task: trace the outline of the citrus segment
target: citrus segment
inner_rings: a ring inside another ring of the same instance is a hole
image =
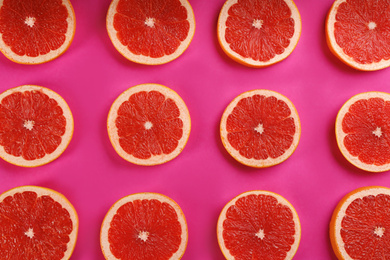
[[[185,251],[188,239],[188,233],[186,221],[183,213],[178,204],[164,195],[155,193],[137,193],[125,197],[116,202],[108,212],[102,224],[100,241],[103,253],[106,259],[115,259],[154,260],[180,259],[183,255]]]
[[[114,102],[109,112],[107,124],[109,137],[113,146],[120,156],[133,163],[143,165],[150,165],[161,164],[173,159],[180,154],[186,144],[190,133],[191,123],[189,112],[184,102],[176,92],[164,86],[156,84],[142,84],[131,88],[122,93]]]
[[[48,1],[36,0],[0,0],[0,51],[11,60],[18,63],[29,64],[37,64],[46,62],[55,59],[66,51],[70,45],[73,39],[75,31],[75,15],[71,3],[67,0],[52,0]]]
[[[390,256],[390,238],[389,234],[390,226],[390,189],[383,187],[372,186],[368,187],[363,187],[355,190],[346,195],[338,204],[333,214],[330,224],[330,237],[333,249],[339,260],[350,259],[367,259],[367,255],[371,259],[388,259]]]
[[[45,188],[33,186],[22,186],[10,190],[0,195],[0,231],[1,235],[0,244],[0,259],[17,259],[22,260],[39,259],[62,260],[69,259],[74,249],[76,242],[78,230],[78,219],[76,211],[67,199],[62,195],[55,191]]]
[[[222,142],[228,152],[238,161],[246,165],[259,168],[272,166],[280,163],[287,159],[294,151],[298,144],[300,136],[300,121],[296,110],[292,102],[282,95],[276,92],[268,90],[253,90],[241,94],[232,101],[225,110],[221,119],[220,130]]]
[[[292,259],[298,248],[300,240],[301,232],[300,224],[298,216],[292,205],[280,195],[266,191],[249,191],[239,195],[226,204],[219,216],[217,227],[217,234],[219,246],[226,259],[271,259],[275,260],[280,259]]]
[[[218,39],[221,46],[225,53],[234,60],[245,65],[253,67],[262,67],[271,65],[284,59],[290,55],[296,46],[299,40],[301,32],[301,20],[299,12],[297,8],[292,0],[275,0],[259,2],[254,0],[227,0],[222,8],[220,12],[218,23]]]
[[[48,163],[61,155],[68,145],[72,137],[73,131],[73,118],[70,110],[67,104],[58,94],[53,91],[43,87],[31,85],[26,85],[10,89],[0,94],[0,157],[9,162],[16,165],[28,167],[34,167]]]
[[[192,40],[195,30],[195,21],[193,11],[191,6],[187,0],[163,0],[151,1],[121,0],[113,0],[109,8],[107,16],[107,28],[109,36],[116,49],[124,56],[128,59],[137,63],[153,65],[167,63],[179,57],[187,48]]]
[[[347,160],[357,167],[364,170],[372,172],[378,172],[390,170],[390,136],[388,130],[390,126],[390,94],[381,92],[365,92],[354,96],[343,105],[338,114],[336,120],[336,139],[341,152]]]
[[[386,0],[373,1],[369,0],[358,1],[346,0],[336,0],[329,11],[326,24],[326,32],[328,45],[331,51],[342,61],[348,65],[357,69],[369,71],[382,69],[390,66],[390,44],[388,41],[388,36],[390,32],[389,22],[390,12],[390,3]]]

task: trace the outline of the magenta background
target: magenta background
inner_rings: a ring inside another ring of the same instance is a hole
[[[219,214],[225,203],[240,193],[253,189],[269,190],[280,194],[293,204],[301,219],[302,235],[300,246],[294,259],[335,259],[329,240],[328,225],[334,207],[345,194],[358,187],[372,185],[390,186],[390,173],[369,174],[357,169],[346,161],[339,151],[335,140],[334,125],[336,115],[343,102],[357,93],[375,90],[389,92],[390,69],[373,72],[359,72],[346,66],[331,54],[326,44],[324,29],[326,15],[333,0],[295,0],[302,18],[302,35],[294,52],[285,61],[264,69],[254,69],[243,66],[231,60],[222,52],[216,37],[217,17],[225,0],[190,0],[196,19],[196,31],[191,45],[181,57],[170,63],[158,66],[147,66],[135,64],[122,57],[112,45],[106,32],[105,19],[110,0],[73,0],[77,24],[74,41],[66,53],[54,61],[40,65],[19,65],[0,55],[0,92],[19,85],[30,84],[42,85],[59,93],[68,103],[73,113],[75,122],[74,136],[68,148],[58,159],[47,165],[36,168],[21,168],[0,160],[0,192],[22,185],[38,185],[54,189],[64,194],[72,203],[78,212],[80,223],[78,240],[72,259],[104,259],[100,249],[99,239],[100,225],[107,211],[115,201],[128,194],[139,192],[159,192],[171,197],[180,205],[187,219],[189,231],[189,242],[183,259],[224,260],[216,239],[216,225]],[[174,89],[187,104],[192,118],[192,129],[188,143],[183,152],[175,159],[163,165],[150,167],[137,166],[125,161],[116,154],[109,141],[106,128],[106,118],[111,104],[119,94],[128,88],[141,83],[159,83]],[[219,138],[219,121],[224,110],[231,100],[242,92],[259,88],[270,89],[285,95],[295,104],[301,120],[302,132],[300,143],[294,154],[282,164],[266,169],[254,169],[238,164],[225,150]]]

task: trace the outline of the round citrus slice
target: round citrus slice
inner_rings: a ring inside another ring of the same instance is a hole
[[[381,172],[390,170],[390,132],[386,131],[390,129],[390,94],[381,92],[365,92],[354,96],[347,101],[341,108],[337,116],[335,128],[337,143],[342,154],[352,164],[361,169],[372,172]]]
[[[69,47],[74,37],[76,24],[74,10],[69,0],[52,0],[48,1],[36,0],[0,0],[0,50],[6,57],[15,62],[25,64],[38,64],[47,62],[56,58],[65,52]]]
[[[299,12],[296,6],[292,0],[270,0],[259,3],[255,0],[227,0],[223,6],[220,12],[217,31],[219,42],[223,50],[229,57],[238,62],[247,66],[254,67],[263,67],[271,65],[281,61],[288,57],[295,48],[299,40],[301,32],[301,20]]]
[[[171,199],[164,195],[156,193],[137,193],[125,197],[116,202],[110,209],[106,215],[102,224],[100,237],[101,247],[104,255],[107,260],[116,259],[123,259],[142,260],[146,259],[165,260],[174,260],[181,259],[186,249],[188,238],[188,232],[187,225],[184,214],[178,204]]]
[[[385,187],[371,186],[369,187],[363,187],[355,190],[346,195],[338,204],[333,214],[330,224],[330,238],[333,249],[336,255],[339,260],[366,259],[389,259],[390,253],[390,233],[390,189]]]
[[[390,3],[386,0],[379,0],[375,1],[367,0],[358,1],[348,0],[336,0],[329,11],[326,23],[326,33],[328,46],[333,54],[346,64],[358,70],[371,71],[382,69],[390,66],[390,42],[388,41],[390,30],[388,19],[390,15]]]
[[[72,137],[74,124],[71,112],[67,104],[62,97],[53,91],[40,86],[30,85],[25,85],[10,89],[0,94],[0,157],[9,162],[15,165],[27,167],[33,167],[43,165],[48,163],[59,157],[64,151],[68,145]]]
[[[191,128],[191,122],[189,112],[184,102],[178,94],[172,90],[164,86],[157,84],[142,84],[130,88],[124,92],[114,101],[109,112],[107,123],[108,132],[110,140],[114,148],[121,157],[130,162],[140,165],[155,165],[164,163],[173,159],[179,155],[184,148],[188,140]]]
[[[131,61],[142,64],[155,65],[167,63],[177,58],[187,49],[191,42],[195,31],[195,20],[193,11],[191,6],[187,0],[163,0],[149,1],[127,0],[112,0],[111,4],[109,8],[106,21],[108,34],[115,48],[125,57]]]
[[[22,186],[10,190],[0,195],[0,259],[18,259],[22,260],[33,259],[40,259],[63,260],[69,259],[73,252],[76,242],[78,230],[78,217],[74,208],[68,200],[61,194],[53,190],[41,187],[33,186]]]
[[[248,191],[237,196],[227,203],[220,214],[217,225],[217,236],[219,245],[222,252],[226,259],[230,260],[239,259],[264,259],[283,260],[292,259],[298,248],[301,235],[301,230],[299,218],[297,213],[291,204],[283,197],[275,193],[267,191]]]
[[[299,142],[301,131],[298,114],[292,102],[284,96],[276,92],[268,90],[252,90],[241,94],[237,97],[228,105],[223,114],[220,125],[220,133],[223,145],[232,157],[241,163],[253,167],[260,168],[272,166],[281,163],[291,156],[295,150]]]

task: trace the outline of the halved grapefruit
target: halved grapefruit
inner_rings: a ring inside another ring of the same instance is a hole
[[[7,191],[0,195],[0,259],[11,259],[26,260],[37,259],[66,260],[70,258],[75,247],[78,231],[78,216],[72,204],[61,194],[53,190],[46,188],[34,186],[21,186]]]
[[[390,189],[385,187],[373,186],[369,186],[356,189],[345,196],[338,204],[334,211],[330,224],[330,238],[333,249],[336,255],[339,260],[366,259],[390,259],[390,253]]]
[[[155,65],[167,63],[179,57],[187,49],[191,42],[195,32],[195,20],[193,11],[190,3],[186,0],[163,0],[149,1],[127,0],[112,0],[106,19],[107,30],[110,38],[115,48],[125,57],[131,61],[142,64]]]
[[[292,0],[272,0],[260,2],[256,0],[227,0],[223,6],[220,12],[217,31],[219,42],[223,50],[229,57],[238,62],[247,66],[254,67],[263,67],[271,65],[281,61],[288,57],[295,48],[299,40],[301,33],[301,20],[299,12],[296,6]]]
[[[6,57],[15,62],[25,64],[38,64],[47,62],[56,58],[65,52],[69,47],[74,37],[76,24],[74,10],[69,0],[50,0],[46,1],[40,0],[0,0],[0,50]]]
[[[107,260],[116,259],[149,260],[176,260],[181,259],[186,249],[188,238],[188,231],[185,217],[181,209],[177,203],[167,196],[161,194],[148,192],[133,194],[125,197],[116,202],[110,209],[106,215],[102,224],[100,238],[102,252]]]
[[[382,92],[364,92],[356,95],[349,99],[341,108],[337,116],[335,128],[337,143],[342,154],[348,161],[357,167],[366,171],[373,172],[381,172],[390,170],[390,131],[390,102],[390,94]]]
[[[390,66],[390,43],[388,39],[390,32],[389,22],[390,10],[390,3],[386,0],[363,0],[359,1],[349,0],[336,0],[333,4],[328,14],[326,24],[326,33],[328,46],[333,54],[346,64],[356,69],[366,71],[372,71],[382,69]]]
[[[142,84],[130,88],[122,93],[113,103],[109,112],[107,123],[107,127],[110,140],[114,148],[121,157],[132,163],[140,165],[155,165],[167,162],[178,156],[184,148],[188,140],[191,128],[191,121],[189,112],[184,102],[178,94],[172,90],[162,85],[156,84]]]
[[[237,196],[226,204],[220,214],[217,225],[217,236],[219,245],[222,252],[226,259],[230,260],[239,259],[262,259],[283,260],[292,259],[298,249],[301,235],[301,227],[298,215],[293,206],[284,198],[280,195],[272,192],[259,190],[245,192]]]
[[[284,161],[292,155],[298,145],[301,132],[300,121],[296,110],[292,102],[284,96],[274,91],[260,89],[245,92],[236,97],[227,107],[223,114],[220,125],[220,131],[222,142],[224,146],[231,156],[241,163],[253,167],[260,168],[272,166],[280,163]]]
[[[10,89],[0,94],[0,157],[6,161],[19,166],[30,167],[34,167],[46,164],[57,158],[64,152],[71,140],[73,133],[74,125],[72,113],[64,99],[55,92],[49,89],[40,86],[32,85],[25,85]]]

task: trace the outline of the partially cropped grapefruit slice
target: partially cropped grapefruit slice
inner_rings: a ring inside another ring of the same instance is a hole
[[[341,152],[347,160],[358,168],[371,172],[381,172],[390,170],[390,94],[382,92],[365,92],[354,96],[347,101],[341,108],[337,116],[335,129],[337,142]]]
[[[246,165],[258,168],[269,167],[280,163],[284,161],[292,155],[298,145],[301,133],[300,122],[297,112],[292,102],[284,96],[274,91],[260,89],[242,93],[231,102],[225,110],[222,117],[220,125],[220,131],[222,142],[227,151],[239,162]]]
[[[188,238],[188,231],[185,217],[179,205],[170,198],[164,195],[156,193],[137,193],[125,197],[116,202],[110,209],[106,215],[102,224],[100,237],[101,247],[106,260],[117,259],[148,260],[176,260],[181,259],[186,249]]]
[[[121,157],[130,162],[140,165],[155,165],[167,162],[178,156],[184,148],[188,140],[191,128],[191,121],[189,112],[184,102],[178,94],[172,90],[164,86],[157,84],[142,84],[130,88],[124,92],[114,101],[109,112],[107,123],[108,132],[110,140],[114,148]]]
[[[72,113],[64,99],[55,92],[49,89],[40,86],[30,85],[26,85],[10,89],[0,94],[0,157],[13,164],[26,167],[33,167],[43,165],[48,163],[59,157],[67,147],[71,140],[74,126]]]
[[[370,186],[360,188],[353,191],[346,195],[338,204],[334,211],[330,224],[330,238],[333,249],[336,255],[339,260],[366,259],[389,259],[390,253],[390,189],[385,187]]]
[[[75,247],[78,231],[78,216],[72,204],[61,194],[53,190],[41,187],[33,186],[22,186],[7,191],[0,195],[0,259],[16,259],[21,260],[38,259],[65,260],[69,259],[72,254]]]
[[[227,0],[222,8],[220,12],[218,23],[218,39],[222,48],[227,55],[234,60],[242,64],[252,67],[263,67],[271,65],[281,61],[288,57],[295,48],[299,40],[301,32],[301,20],[299,12],[296,6],[292,0],[272,0],[259,2],[255,0]]]
[[[301,235],[301,227],[297,212],[289,202],[280,195],[272,192],[259,190],[245,192],[237,196],[227,203],[220,214],[217,225],[217,235],[219,246],[226,259],[230,260],[239,259],[262,259],[283,260],[292,259],[298,249]]]
[[[127,0],[112,0],[106,19],[108,34],[115,48],[125,57],[131,61],[142,64],[155,65],[167,63],[177,58],[187,49],[191,42],[195,32],[195,20],[193,11],[191,6],[187,0],[163,0],[149,1]]]
[[[0,0],[0,51],[11,60],[18,63],[27,64],[38,64],[47,62],[56,58],[65,52],[69,47],[74,37],[76,24],[74,10],[69,0],[49,0],[45,1],[39,0]]]
[[[386,0],[379,0],[375,1],[369,0],[356,1],[350,0],[336,0],[329,11],[326,23],[326,30],[327,42],[330,49],[342,62],[358,70],[371,71],[382,69],[390,66],[390,43],[388,39],[390,32],[389,22],[390,10],[390,3]]]

